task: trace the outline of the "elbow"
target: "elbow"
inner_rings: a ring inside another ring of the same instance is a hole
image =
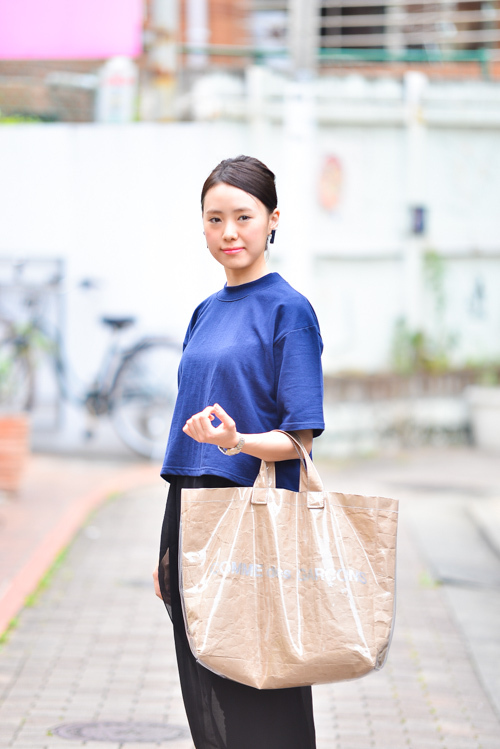
[[[309,454],[311,453],[313,445],[313,432],[312,428],[307,430],[301,430],[297,432],[300,438],[302,443]]]

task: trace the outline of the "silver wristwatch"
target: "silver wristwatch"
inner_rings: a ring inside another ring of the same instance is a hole
[[[237,433],[239,437],[239,439],[235,447],[230,448],[226,448],[219,446],[217,447],[224,455],[228,456],[232,456],[240,453],[245,443],[245,439],[242,435]]]

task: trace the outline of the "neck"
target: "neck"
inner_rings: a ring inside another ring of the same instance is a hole
[[[259,268],[231,269],[225,268],[226,273],[227,285],[230,286],[235,286],[251,282],[257,280],[262,277],[269,274],[270,272],[265,262]]]

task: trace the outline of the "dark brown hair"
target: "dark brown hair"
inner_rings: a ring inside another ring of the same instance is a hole
[[[261,201],[271,214],[277,207],[277,198],[274,173],[258,159],[249,156],[241,155],[240,156],[223,160],[211,173],[203,185],[201,196],[201,205],[203,210],[205,197],[209,189],[220,183],[224,183],[240,189],[252,195]]]

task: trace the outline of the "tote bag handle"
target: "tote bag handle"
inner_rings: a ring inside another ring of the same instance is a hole
[[[310,509],[324,508],[323,487],[321,479],[311,459],[299,437],[294,434],[280,430],[273,430],[285,434],[293,444],[300,460],[300,481],[299,492],[307,495],[307,504]],[[275,462],[267,462],[263,460],[257,477],[254,483],[251,504],[267,504],[267,490],[276,487],[275,468]]]

